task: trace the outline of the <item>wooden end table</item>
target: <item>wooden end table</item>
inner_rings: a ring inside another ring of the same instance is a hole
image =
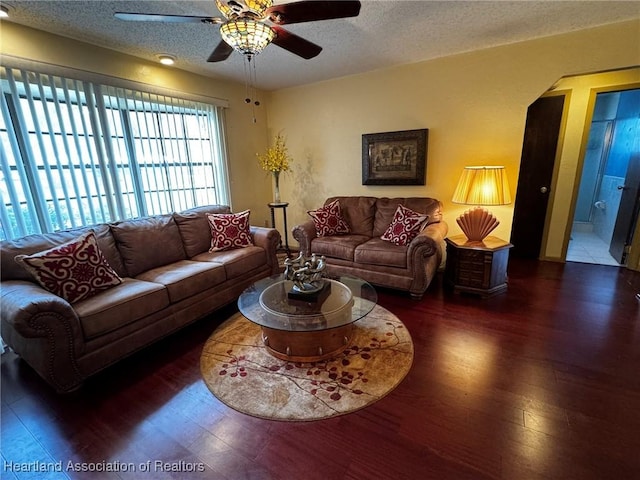
[[[453,288],[455,293],[465,292],[487,297],[502,293],[507,290],[507,270],[509,250],[514,245],[497,237],[489,236],[482,241],[470,241],[462,234],[445,239],[447,247],[447,258],[445,272],[445,283]]]

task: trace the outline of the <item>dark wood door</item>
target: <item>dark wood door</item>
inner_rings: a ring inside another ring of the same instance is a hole
[[[612,256],[621,264],[625,264],[627,251],[626,247],[631,244],[639,208],[640,208],[640,155],[637,148],[630,159],[624,183],[624,185],[619,185],[618,189],[622,190],[622,194],[609,251]]]
[[[540,98],[528,107],[518,183],[514,207],[514,215],[511,234],[511,242],[514,246],[511,252],[513,256],[525,258],[539,258],[543,233],[559,136],[565,97],[560,95]]]
[[[620,177],[619,169],[628,154],[628,161],[624,175],[624,181],[619,183],[617,187],[621,192],[620,202],[612,235],[609,252],[621,264],[626,264],[627,247],[631,245],[640,205],[640,88],[622,92],[616,116],[615,129],[612,148],[612,171],[607,172]]]

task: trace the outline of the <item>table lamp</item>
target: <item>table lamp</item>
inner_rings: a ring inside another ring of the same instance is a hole
[[[511,203],[510,192],[504,166],[467,166],[463,170],[452,199],[453,203],[472,205],[505,205]],[[461,229],[470,241],[481,241],[499,225],[499,221],[485,208],[478,206],[464,212],[456,220]]]

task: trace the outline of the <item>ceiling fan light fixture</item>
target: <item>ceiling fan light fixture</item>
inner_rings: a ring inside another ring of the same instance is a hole
[[[217,7],[224,16],[229,19],[232,19],[242,15],[251,14],[258,18],[263,18],[266,10],[272,6],[273,2],[272,0],[216,0]]]
[[[275,32],[268,26],[249,18],[238,18],[224,23],[220,28],[220,32],[223,40],[236,50],[247,55],[254,55],[259,53],[267,47],[275,37]]]
[[[177,58],[173,56],[168,54],[159,54],[157,56],[161,64],[169,66],[174,65],[176,59]]]

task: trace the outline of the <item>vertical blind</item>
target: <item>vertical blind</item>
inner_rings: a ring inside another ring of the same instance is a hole
[[[229,202],[223,107],[183,99],[19,69],[0,67],[1,114],[0,119],[0,239],[14,238],[33,233],[47,232],[116,220],[183,210],[194,206]]]

